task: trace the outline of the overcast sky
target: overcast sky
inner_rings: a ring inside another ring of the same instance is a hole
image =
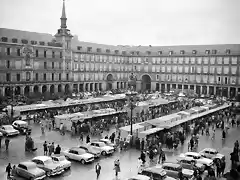
[[[67,24],[73,35],[78,35],[79,40],[104,44],[123,45],[167,45],[212,44],[233,44],[240,43],[240,0],[84,0],[66,0],[66,12],[68,20]],[[62,7],[62,0],[0,0],[0,27],[55,34],[60,25],[60,19]]]

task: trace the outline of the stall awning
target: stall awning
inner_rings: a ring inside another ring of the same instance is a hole
[[[133,124],[132,127],[133,131],[137,131],[136,130],[144,128],[145,127],[140,124],[142,123],[136,123],[138,124]],[[122,127],[119,129],[125,131],[130,132],[131,130],[131,125],[129,125],[127,126]]]
[[[148,130],[140,132],[141,135],[140,136],[142,135],[145,136],[153,134],[162,130],[164,129],[162,128],[157,127],[157,128],[148,129]]]

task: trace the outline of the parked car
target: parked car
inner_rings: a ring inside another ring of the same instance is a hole
[[[94,155],[91,154],[86,152],[85,150],[77,147],[72,147],[74,148],[70,148],[70,149],[63,152],[64,155],[69,159],[79,161],[83,164],[93,162],[94,160]]]
[[[71,168],[71,162],[67,160],[65,156],[63,155],[55,155],[55,153],[52,157],[52,160],[55,162],[59,163],[64,170],[67,170]]]
[[[166,162],[164,163],[163,163],[162,167],[166,172],[168,177],[169,176],[177,179],[179,176],[179,172],[182,172],[183,176],[184,177],[189,180],[192,180],[194,177],[194,171],[192,170],[187,169],[183,169],[181,165],[176,163]]]
[[[184,168],[187,169],[194,170],[193,167],[196,166],[197,170],[201,173],[203,173],[205,169],[205,165],[202,164],[197,162],[196,160],[191,157],[187,157],[183,158],[177,162]]]
[[[117,145],[113,143],[108,139],[101,139],[98,141],[103,142],[106,144],[106,145],[114,148],[115,151],[117,147]]]
[[[210,148],[206,148],[202,150],[198,153],[203,157],[208,158],[213,160],[217,160],[217,159],[221,160],[225,160],[225,156],[224,155],[219,153],[216,149]]]
[[[4,125],[0,126],[0,132],[5,136],[12,136],[19,135],[19,131],[15,129],[14,129],[12,125]]]
[[[25,121],[19,120],[17,120],[12,123],[13,128],[17,130],[22,134],[26,134],[30,135],[31,133],[31,128],[29,127],[27,122]]]
[[[143,175],[136,175],[130,178],[125,179],[127,180],[150,180],[151,178],[147,176]]]
[[[195,152],[185,152],[187,153],[180,154],[178,160],[180,160],[186,157],[191,157],[197,161],[197,163],[201,163],[201,164],[205,165],[206,168],[213,168],[214,162],[213,164],[213,160],[206,158],[202,157],[199,153]]]
[[[17,175],[26,179],[37,180],[41,180],[45,178],[46,177],[45,172],[45,171],[37,167],[35,163],[30,161],[28,162],[23,162],[19,163],[17,167],[16,166],[16,171]]]
[[[86,151],[86,152],[91,154],[94,155],[95,158],[99,158],[101,155],[101,151],[93,148],[90,146],[86,147],[88,146],[82,145],[78,147],[80,148]]]
[[[152,167],[151,167],[144,169],[141,173],[141,175],[144,175],[149,177],[153,179],[151,180],[175,180],[177,179],[167,176],[167,175],[166,171],[160,167],[156,166]]]
[[[38,156],[34,158],[33,157],[32,162],[34,162],[37,166],[38,167],[44,170],[45,171],[47,176],[53,176],[58,175],[64,172],[64,170],[59,163],[54,163],[52,159],[50,158],[52,157],[44,156]]]
[[[93,143],[89,143],[88,146],[92,147],[93,149],[100,150],[102,155],[106,156],[107,155],[113,154],[114,152],[114,148],[106,145],[104,142],[91,142]]]

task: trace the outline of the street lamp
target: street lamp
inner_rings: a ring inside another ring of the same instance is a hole
[[[12,123],[11,121],[12,124],[13,120],[14,112],[13,106],[15,91],[15,87],[12,86],[10,90],[11,92],[11,102],[12,100],[11,105],[11,110],[10,115]]]

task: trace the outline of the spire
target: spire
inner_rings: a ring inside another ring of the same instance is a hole
[[[61,19],[60,17],[61,21],[61,28],[67,28],[66,21],[67,21],[65,9],[65,0],[63,0],[62,14]]]

